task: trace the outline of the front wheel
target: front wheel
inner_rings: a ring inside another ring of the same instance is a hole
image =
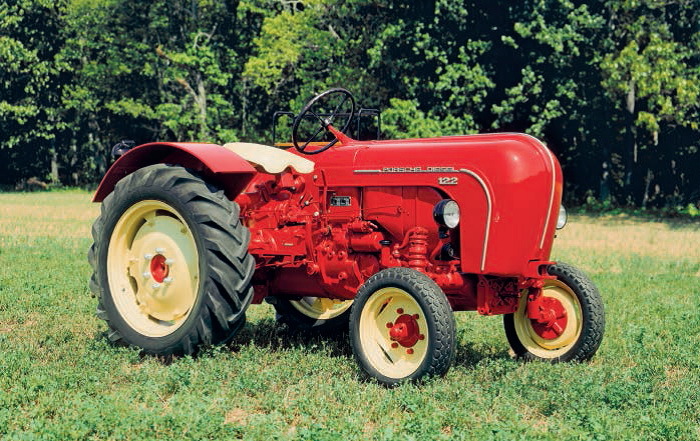
[[[154,165],[136,171],[118,182],[113,192],[103,201],[101,214],[92,227],[93,243],[87,256],[94,272],[90,283],[92,292],[98,297],[97,316],[107,322],[110,340],[139,347],[151,355],[193,354],[198,346],[222,343],[234,334],[245,321],[245,311],[251,301],[253,292],[250,281],[254,270],[254,260],[248,253],[249,231],[240,223],[238,206],[217,189],[182,167]]]
[[[604,308],[601,297],[595,285],[582,271],[568,264],[558,263],[548,268],[548,273],[557,278],[545,282],[539,302],[539,313],[537,318],[528,318],[528,296],[523,294],[517,312],[504,316],[504,327],[508,341],[516,356],[525,360],[541,360],[553,362],[566,361],[582,361],[590,359],[596,352],[602,340],[605,324]]]
[[[372,276],[361,286],[353,303],[350,321],[350,340],[356,360],[365,373],[382,384],[390,386],[406,381],[416,381],[426,376],[443,376],[448,370],[454,357],[455,335],[455,322],[453,313],[444,293],[434,281],[424,274],[408,268],[388,268]]]

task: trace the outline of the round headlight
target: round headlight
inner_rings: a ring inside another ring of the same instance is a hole
[[[567,214],[565,207],[561,204],[560,206],[556,227],[556,229],[561,229],[566,225],[568,217]]]
[[[433,213],[434,218],[437,223],[448,228],[454,228],[459,224],[460,218],[460,210],[456,201],[449,199],[443,199],[435,205]]]

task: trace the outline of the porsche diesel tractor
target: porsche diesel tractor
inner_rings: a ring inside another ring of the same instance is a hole
[[[93,199],[103,205],[92,231],[94,242],[88,256],[94,272],[90,287],[98,298],[97,315],[108,324],[109,338],[157,355],[193,354],[199,347],[227,342],[244,324],[247,307],[265,300],[274,305],[279,319],[298,330],[348,330],[351,348],[363,372],[388,385],[446,373],[452,362],[456,344],[454,311],[475,311],[483,315],[502,315],[507,339],[516,356],[525,360],[580,361],[594,356],[604,332],[604,310],[597,288],[578,268],[549,260],[556,230],[567,222],[562,203],[562,173],[557,159],[539,140],[523,134],[507,133],[396,140],[354,140],[348,130],[356,119],[355,99],[345,89],[331,89],[312,98],[292,121],[292,149],[238,142],[222,146],[204,143],[157,142],[126,149],[105,175]]]

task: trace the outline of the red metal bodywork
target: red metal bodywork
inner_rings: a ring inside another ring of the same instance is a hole
[[[100,202],[111,192],[118,181],[127,175],[140,168],[150,165],[162,163],[182,165],[203,174],[214,183],[223,188],[227,196],[232,199],[237,196],[254,175],[256,171],[247,161],[215,144],[193,143],[158,142],[141,145],[130,150],[116,161],[103,178],[92,201]]]
[[[250,253],[256,257],[255,303],[267,296],[310,296],[352,299],[363,281],[385,267],[406,266],[428,274],[444,291],[454,310],[477,310],[483,314],[513,313],[523,292],[536,297],[546,275],[562,193],[562,175],[559,163],[544,145],[530,136],[519,134],[488,134],[424,139],[380,141],[354,141],[344,136],[341,143],[318,155],[307,157],[315,162],[315,170],[308,175],[289,170],[275,175],[258,172],[236,154],[213,144],[170,143],[149,144],[133,149],[116,162],[99,187],[95,201],[103,199],[123,176],[142,166],[155,163],[176,163],[197,170],[225,189],[228,196],[240,204],[242,221],[251,231]],[[457,201],[461,210],[461,223],[454,229],[441,231],[433,218],[433,206],[445,197]],[[442,250],[449,245],[453,253],[446,257]]]

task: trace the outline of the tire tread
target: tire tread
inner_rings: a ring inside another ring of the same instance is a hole
[[[602,341],[605,327],[605,312],[602,298],[597,288],[590,278],[581,270],[569,264],[560,262],[548,267],[548,273],[555,276],[570,287],[574,292],[578,291],[577,296],[581,305],[583,325],[582,333],[577,342],[573,345],[571,350],[558,357],[550,359],[544,359],[529,352],[520,342],[514,329],[513,314],[504,315],[504,326],[508,340],[517,358],[527,361],[537,361],[564,362],[573,361],[578,362],[590,360],[596,353]]]
[[[436,283],[425,274],[412,269],[401,267],[396,267],[383,270],[370,277],[359,290],[352,308],[350,338],[357,362],[365,369],[365,373],[389,387],[404,381],[417,381],[425,377],[442,376],[446,374],[454,360],[456,339],[456,327],[454,315],[450,305],[445,295]],[[414,298],[420,302],[419,298],[424,301],[435,323],[432,339],[434,343],[433,349],[429,351],[421,368],[406,378],[388,378],[373,372],[371,368],[367,369],[369,363],[365,362],[358,330],[360,317],[363,307],[370,296],[379,289],[388,286],[406,287],[413,292]]]
[[[194,354],[200,345],[218,344],[230,339],[231,335],[245,319],[245,312],[252,299],[253,292],[250,284],[254,267],[254,259],[247,251],[250,234],[240,221],[238,205],[225,197],[224,192],[214,187],[183,167],[159,164],[141,169],[119,180],[112,193],[103,200],[99,216],[92,226],[93,243],[88,252],[88,261],[93,271],[90,283],[90,290],[98,299],[96,315],[107,323],[109,329],[108,338],[114,342],[122,342],[142,347],[146,352],[158,355],[183,354]],[[128,338],[105,306],[105,296],[109,295],[107,286],[102,286],[106,277],[101,278],[99,256],[107,253],[102,247],[108,246],[110,231],[105,235],[105,226],[116,208],[128,200],[130,191],[144,187],[158,188],[175,196],[184,206],[199,232],[204,246],[201,252],[209,267],[208,279],[201,284],[200,293],[203,297],[201,305],[192,321],[192,325],[178,341],[163,348],[144,347],[132,338]]]

